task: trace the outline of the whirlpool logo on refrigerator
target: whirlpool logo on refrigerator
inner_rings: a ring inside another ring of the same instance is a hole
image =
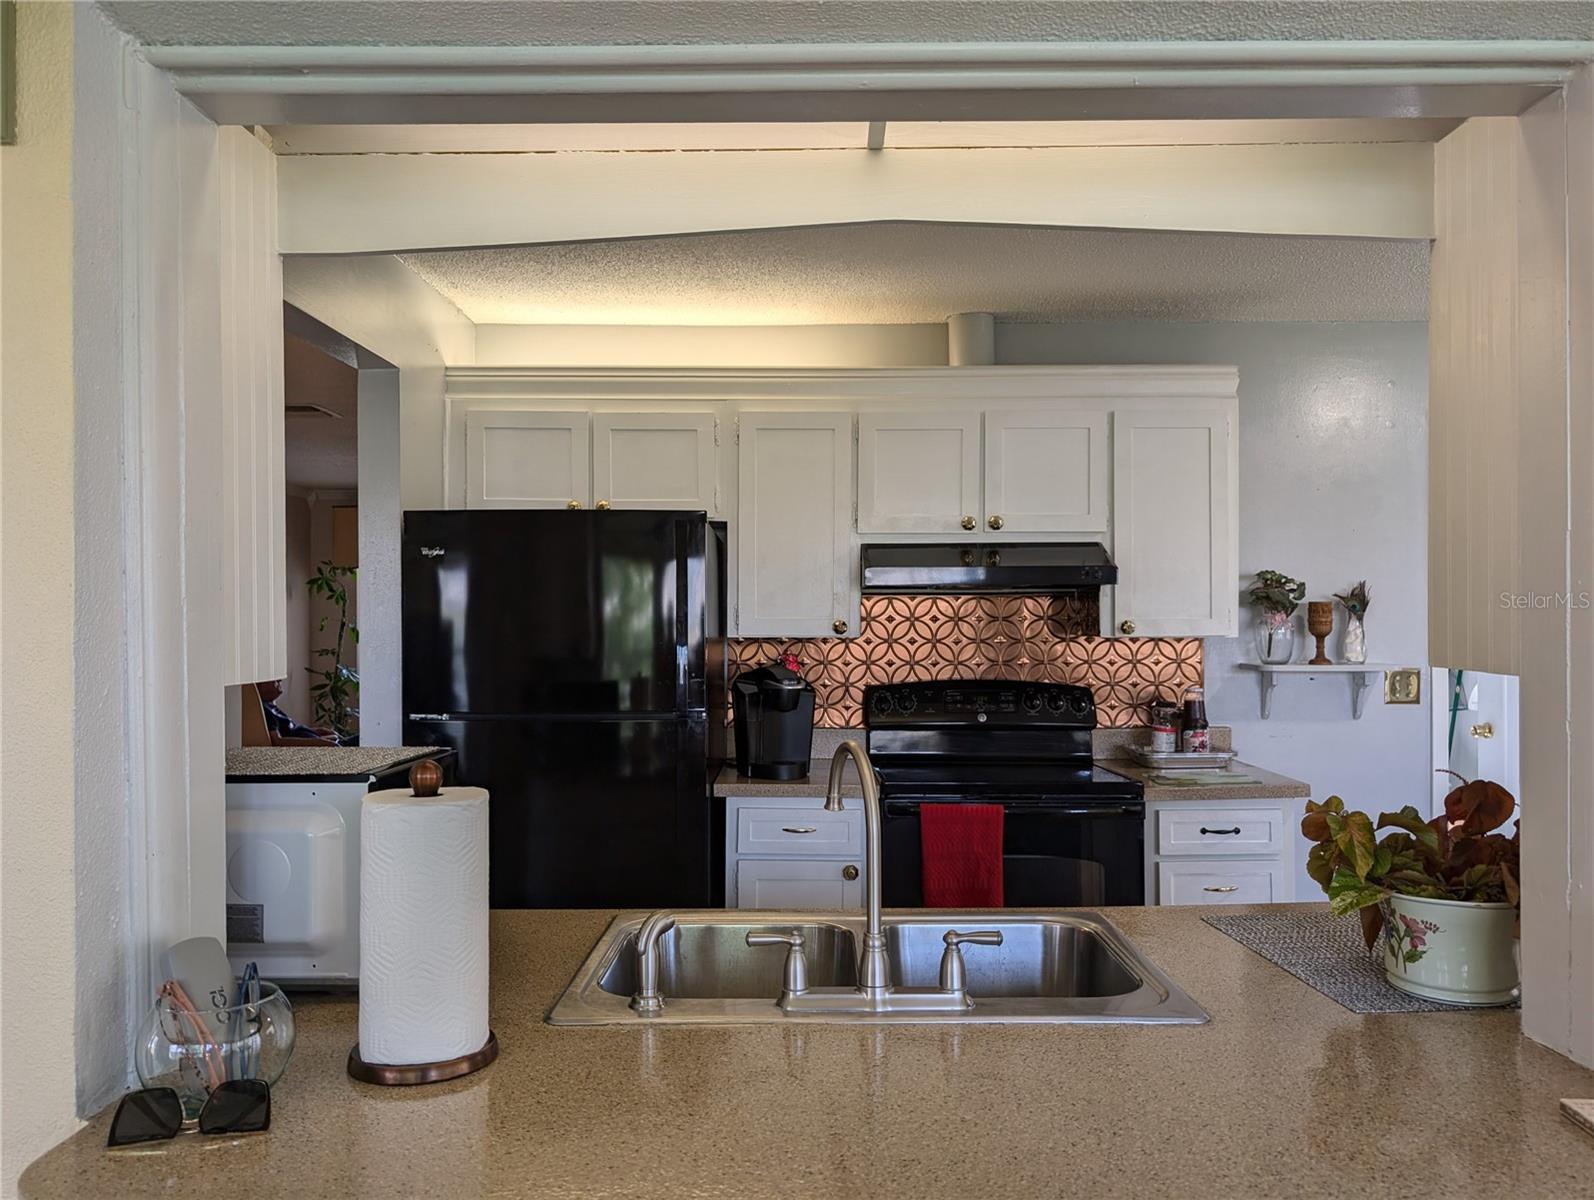
[[[420,553],[423,558],[439,558],[445,555],[445,551],[443,547],[423,546],[420,549]]]

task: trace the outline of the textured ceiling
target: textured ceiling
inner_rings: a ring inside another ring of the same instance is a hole
[[[284,341],[284,404],[316,404],[337,414],[339,418],[287,416],[285,420],[285,474],[288,485],[312,490],[349,489],[357,487],[357,371],[304,340],[288,334]]]
[[[145,43],[198,45],[349,44],[398,45],[549,45],[1181,40],[1566,39],[1594,36],[1594,6],[1584,0],[1292,0],[1072,0],[707,0],[667,3],[656,0],[364,0],[109,0],[102,4],[119,24]]]
[[[1182,320],[1423,320],[1426,316],[1428,245],[1420,242],[925,224],[867,224],[648,239],[409,254],[402,259],[478,324],[602,324],[731,325],[934,322],[960,311],[991,311],[1008,320],[1070,320],[1142,317]]]

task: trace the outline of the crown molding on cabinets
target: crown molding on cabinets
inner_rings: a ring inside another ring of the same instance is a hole
[[[669,370],[642,368],[611,369],[451,368],[446,372],[449,399],[533,398],[584,403],[593,400],[791,401],[824,400],[883,401],[957,400],[976,395],[988,399],[1044,399],[1095,395],[1110,387],[1114,395],[1157,397],[1162,395],[1232,397],[1237,385],[1237,368],[1222,366],[1096,366],[1066,367],[1041,365],[980,367],[711,369]]]

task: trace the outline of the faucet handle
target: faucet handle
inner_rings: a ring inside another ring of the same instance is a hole
[[[967,985],[966,968],[960,946],[965,943],[987,945],[1002,945],[1004,935],[998,930],[957,931],[949,929],[943,936],[945,948],[940,965],[939,986],[943,992],[966,994]]]
[[[789,947],[784,966],[782,999],[803,994],[808,990],[808,972],[805,952],[806,938],[800,931],[795,929],[785,933],[770,931],[751,931],[746,934],[746,943],[749,947],[784,945]]]
[[[947,930],[943,939],[945,945],[950,948],[964,944],[1001,945],[1004,939],[1003,934],[996,930],[981,930],[964,932],[955,930]]]

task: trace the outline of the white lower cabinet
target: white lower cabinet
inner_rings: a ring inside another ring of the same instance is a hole
[[[1300,818],[1303,801],[1283,798],[1219,802],[1154,801],[1147,803],[1146,858],[1147,902],[1163,905],[1279,903],[1294,901],[1296,870],[1290,853],[1298,840],[1291,833]]]
[[[860,907],[863,899],[862,863],[843,863],[830,860],[741,859],[737,867],[737,907],[756,909],[839,909]]]
[[[858,907],[863,903],[865,878],[863,814],[860,799],[845,799],[842,813],[826,812],[821,795],[807,796],[725,796],[726,807],[726,907],[769,909],[829,909]]]
[[[1286,887],[1284,866],[1275,860],[1238,861],[1161,862],[1157,864],[1158,903],[1164,905],[1272,903],[1293,899],[1293,891]]]

